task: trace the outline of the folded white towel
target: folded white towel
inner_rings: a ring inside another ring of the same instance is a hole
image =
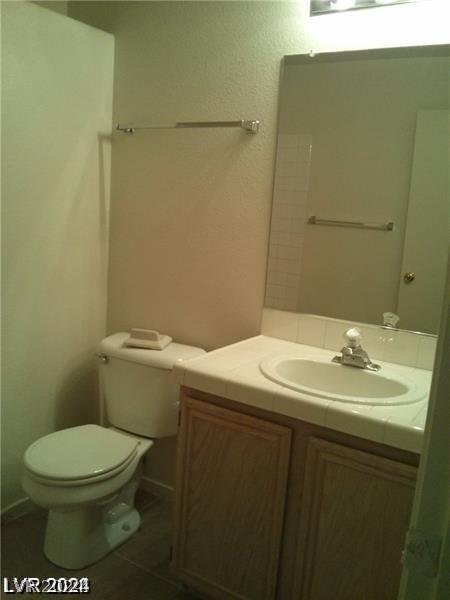
[[[166,346],[172,342],[172,338],[170,336],[162,334],[155,330],[148,330],[137,328],[131,328],[130,337],[125,342],[126,346],[157,350],[163,350]]]

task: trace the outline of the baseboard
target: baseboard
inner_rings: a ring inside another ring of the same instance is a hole
[[[26,515],[37,510],[37,507],[28,496],[21,499],[3,508],[1,512],[1,518],[2,522],[8,522]]]
[[[140,481],[139,487],[146,492],[154,495],[164,500],[172,501],[174,497],[174,488],[162,482],[143,476]]]

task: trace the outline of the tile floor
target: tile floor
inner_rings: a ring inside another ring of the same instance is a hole
[[[78,571],[69,571],[53,565],[45,557],[42,552],[46,521],[46,511],[37,510],[22,517],[2,523],[2,552],[1,577],[38,577],[42,579],[46,577],[89,577],[92,592],[86,597],[104,600],[197,600],[197,597],[185,590],[171,575],[169,565],[169,550],[171,543],[171,503],[139,491],[136,500],[136,505],[142,516],[142,525],[140,531],[109,555],[94,565]],[[40,595],[54,597],[67,597],[67,595],[53,593]]]

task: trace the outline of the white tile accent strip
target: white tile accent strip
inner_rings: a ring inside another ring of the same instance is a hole
[[[296,310],[297,306],[300,284],[299,276],[301,265],[304,231],[307,215],[307,205],[309,181],[311,162],[312,136],[308,134],[279,134],[278,142],[272,212],[267,284],[266,283],[265,305],[285,310]],[[290,274],[290,278],[285,277]]]

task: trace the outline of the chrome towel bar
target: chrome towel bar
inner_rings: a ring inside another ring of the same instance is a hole
[[[388,231],[394,231],[394,224],[392,221],[385,223],[372,223],[356,221],[339,220],[335,219],[329,219],[319,218],[313,215],[308,218],[308,223],[312,225],[318,225],[333,226],[342,227],[359,228],[379,230]]]
[[[237,121],[217,121],[195,122],[179,122],[168,124],[151,124],[145,125],[123,124],[117,124],[116,129],[117,130],[125,133],[132,134],[139,129],[165,129],[188,128],[241,128],[251,133],[256,134],[259,130],[260,121],[256,120],[241,120]]]

